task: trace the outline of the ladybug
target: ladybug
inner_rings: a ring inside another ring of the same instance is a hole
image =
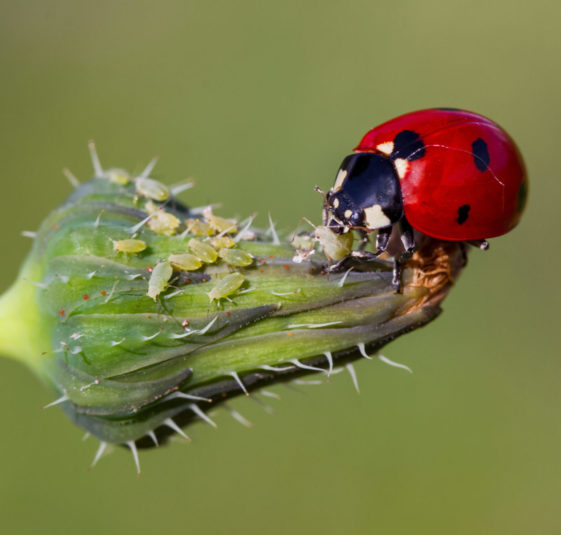
[[[399,292],[401,268],[415,252],[415,230],[438,240],[467,241],[487,249],[487,238],[505,234],[517,225],[525,204],[527,193],[527,180],[524,162],[514,141],[499,125],[487,118],[472,112],[451,108],[436,108],[417,111],[400,116],[378,126],[366,133],[352,154],[343,159],[333,186],[324,198],[324,223],[338,234],[357,230],[363,237],[361,248],[331,268],[338,270],[352,258],[362,261],[376,258],[387,249],[394,228],[399,232],[402,245],[400,252],[394,256],[394,284]],[[363,250],[368,242],[368,233],[378,230],[375,254]]]

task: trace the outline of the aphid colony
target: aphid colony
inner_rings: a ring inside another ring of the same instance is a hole
[[[253,264],[255,258],[250,253],[236,247],[236,241],[231,237],[237,235],[239,239],[255,237],[250,234],[241,235],[238,231],[237,222],[216,216],[209,207],[204,210],[202,218],[189,218],[183,222],[175,215],[164,210],[166,201],[170,198],[170,191],[164,184],[142,175],[134,180],[137,201],[143,198],[147,199],[144,206],[147,216],[140,224],[134,227],[135,234],[145,224],[152,231],[159,235],[175,236],[183,225],[185,229],[179,237],[185,238],[185,250],[176,252],[161,260],[152,268],[148,286],[147,295],[155,300],[169,287],[174,271],[195,271],[200,269],[206,264],[212,264],[220,260],[232,267],[247,267]],[[233,272],[218,280],[217,284],[207,294],[211,301],[227,298],[238,290],[245,281],[245,277],[240,273]],[[129,239],[113,240],[113,250],[118,253],[127,254],[140,254],[148,248],[147,243],[134,237]],[[114,170],[106,172],[107,179],[120,185],[127,185],[131,180],[124,171]],[[193,236],[187,241],[188,236]]]
[[[145,198],[143,207],[148,216],[133,228],[135,234],[145,225],[153,232],[159,235],[184,237],[186,250],[176,252],[160,260],[151,270],[147,295],[155,300],[170,287],[174,272],[182,272],[197,271],[207,265],[221,261],[233,268],[245,268],[251,266],[255,260],[254,256],[236,246],[239,241],[256,239],[256,234],[247,225],[239,231],[237,221],[215,215],[210,206],[204,209],[201,217],[193,217],[182,221],[175,215],[164,209],[172,194],[176,193],[163,184],[146,176],[146,171],[152,170],[150,164],[142,175],[133,180],[124,170],[108,170],[102,174],[112,182],[124,186],[134,181],[137,203]],[[349,255],[353,245],[353,233],[341,235],[335,233],[327,226],[316,226],[314,232],[295,234],[291,242],[296,251],[293,260],[299,263],[309,258],[315,251],[315,244],[319,244],[329,262],[337,262]],[[227,298],[236,292],[245,282],[245,278],[241,273],[233,272],[221,278],[207,295],[211,301]],[[144,252],[148,246],[146,242],[135,237],[113,241],[113,250],[118,253],[127,254],[138,254]]]

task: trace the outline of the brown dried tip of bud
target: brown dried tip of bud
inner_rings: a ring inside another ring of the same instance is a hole
[[[410,312],[418,309],[428,304],[436,306],[444,299],[467,262],[467,245],[463,242],[443,241],[427,237],[421,244],[409,263],[409,267],[413,269],[413,276],[410,286],[427,288],[430,292],[418,300],[408,309],[403,312]]]

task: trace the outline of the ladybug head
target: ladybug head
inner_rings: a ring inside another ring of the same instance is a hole
[[[343,191],[336,191],[331,190],[327,195],[326,206],[328,219],[329,221],[328,226],[337,232],[346,232],[353,228],[362,227],[364,216],[362,208],[356,205],[350,197]]]
[[[403,206],[398,176],[390,159],[382,155],[373,153],[356,153],[346,157],[343,161],[339,170],[333,187],[326,196],[325,207],[331,220],[329,225],[336,228],[340,226],[340,232],[355,228],[361,228],[368,231],[389,226],[399,221],[403,216]]]

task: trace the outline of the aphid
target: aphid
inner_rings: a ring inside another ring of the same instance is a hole
[[[238,233],[234,240],[236,243],[242,240],[249,241],[257,239],[257,235],[255,231],[251,230],[251,225],[255,217],[255,213],[246,220],[247,221],[242,229]]]
[[[296,248],[296,253],[293,258],[293,262],[297,263],[301,263],[309,258],[315,251],[314,242],[312,236],[308,233],[303,232],[294,235],[291,240],[291,245]]]
[[[203,214],[210,225],[217,233],[226,233],[233,234],[237,233],[237,226],[236,221],[223,218],[213,215],[211,207],[208,207],[203,210]]]
[[[170,263],[166,261],[167,262],[159,262],[153,269],[149,281],[147,295],[153,299],[156,300],[159,294],[165,290],[173,273],[173,269]]]
[[[207,294],[211,302],[214,300],[219,300],[223,298],[226,298],[231,295],[242,286],[246,278],[240,273],[235,272],[227,275],[218,281],[214,288],[209,292]]]
[[[113,240],[113,249],[117,252],[128,254],[140,253],[146,249],[147,245],[144,241],[136,239],[126,239],[122,240]]]
[[[257,233],[254,231],[250,229],[242,229],[242,230],[236,237],[236,242],[239,241],[255,241],[257,238]]]
[[[224,233],[235,234],[237,231],[237,226],[235,221],[230,220],[217,216],[210,214],[207,218],[208,222],[212,228],[214,230],[218,233]]]
[[[189,247],[195,256],[203,262],[208,263],[212,263],[216,261],[218,257],[217,251],[210,245],[199,240],[194,238],[192,238],[188,243]]]
[[[235,246],[236,242],[232,238],[228,236],[216,236],[210,240],[211,245],[217,249],[227,248],[231,248]]]
[[[330,262],[334,261],[336,262],[345,258],[351,253],[354,239],[353,233],[351,232],[340,234],[335,233],[327,226],[318,226],[315,230],[315,238],[320,244],[326,257],[327,257]]]
[[[161,209],[160,209],[153,213],[148,223],[150,229],[158,234],[171,236],[175,234],[176,230],[180,224],[180,220],[176,216]]]
[[[305,232],[294,235],[291,240],[291,244],[294,248],[307,250],[308,249],[313,249],[314,245],[313,244],[313,240],[309,233]]]
[[[211,226],[207,223],[197,218],[195,219],[187,219],[186,222],[187,229],[190,234],[197,236],[205,237],[212,236],[214,232]]]
[[[163,184],[153,179],[145,177],[137,177],[135,181],[136,190],[139,195],[161,202],[166,200],[169,196],[169,189]]]
[[[111,169],[106,171],[106,175],[109,179],[112,182],[119,185],[127,185],[130,181],[130,177],[127,172],[121,169]]]
[[[144,210],[150,215],[155,213],[159,210],[161,205],[159,205],[155,203],[150,199],[145,203],[144,208]]]
[[[247,252],[240,249],[221,248],[218,253],[220,257],[229,265],[239,267],[243,267],[248,266],[253,263],[254,259],[252,255]]]
[[[202,266],[201,260],[195,256],[186,252],[181,254],[173,254],[168,257],[168,260],[174,268],[183,271],[194,271],[198,269]]]

